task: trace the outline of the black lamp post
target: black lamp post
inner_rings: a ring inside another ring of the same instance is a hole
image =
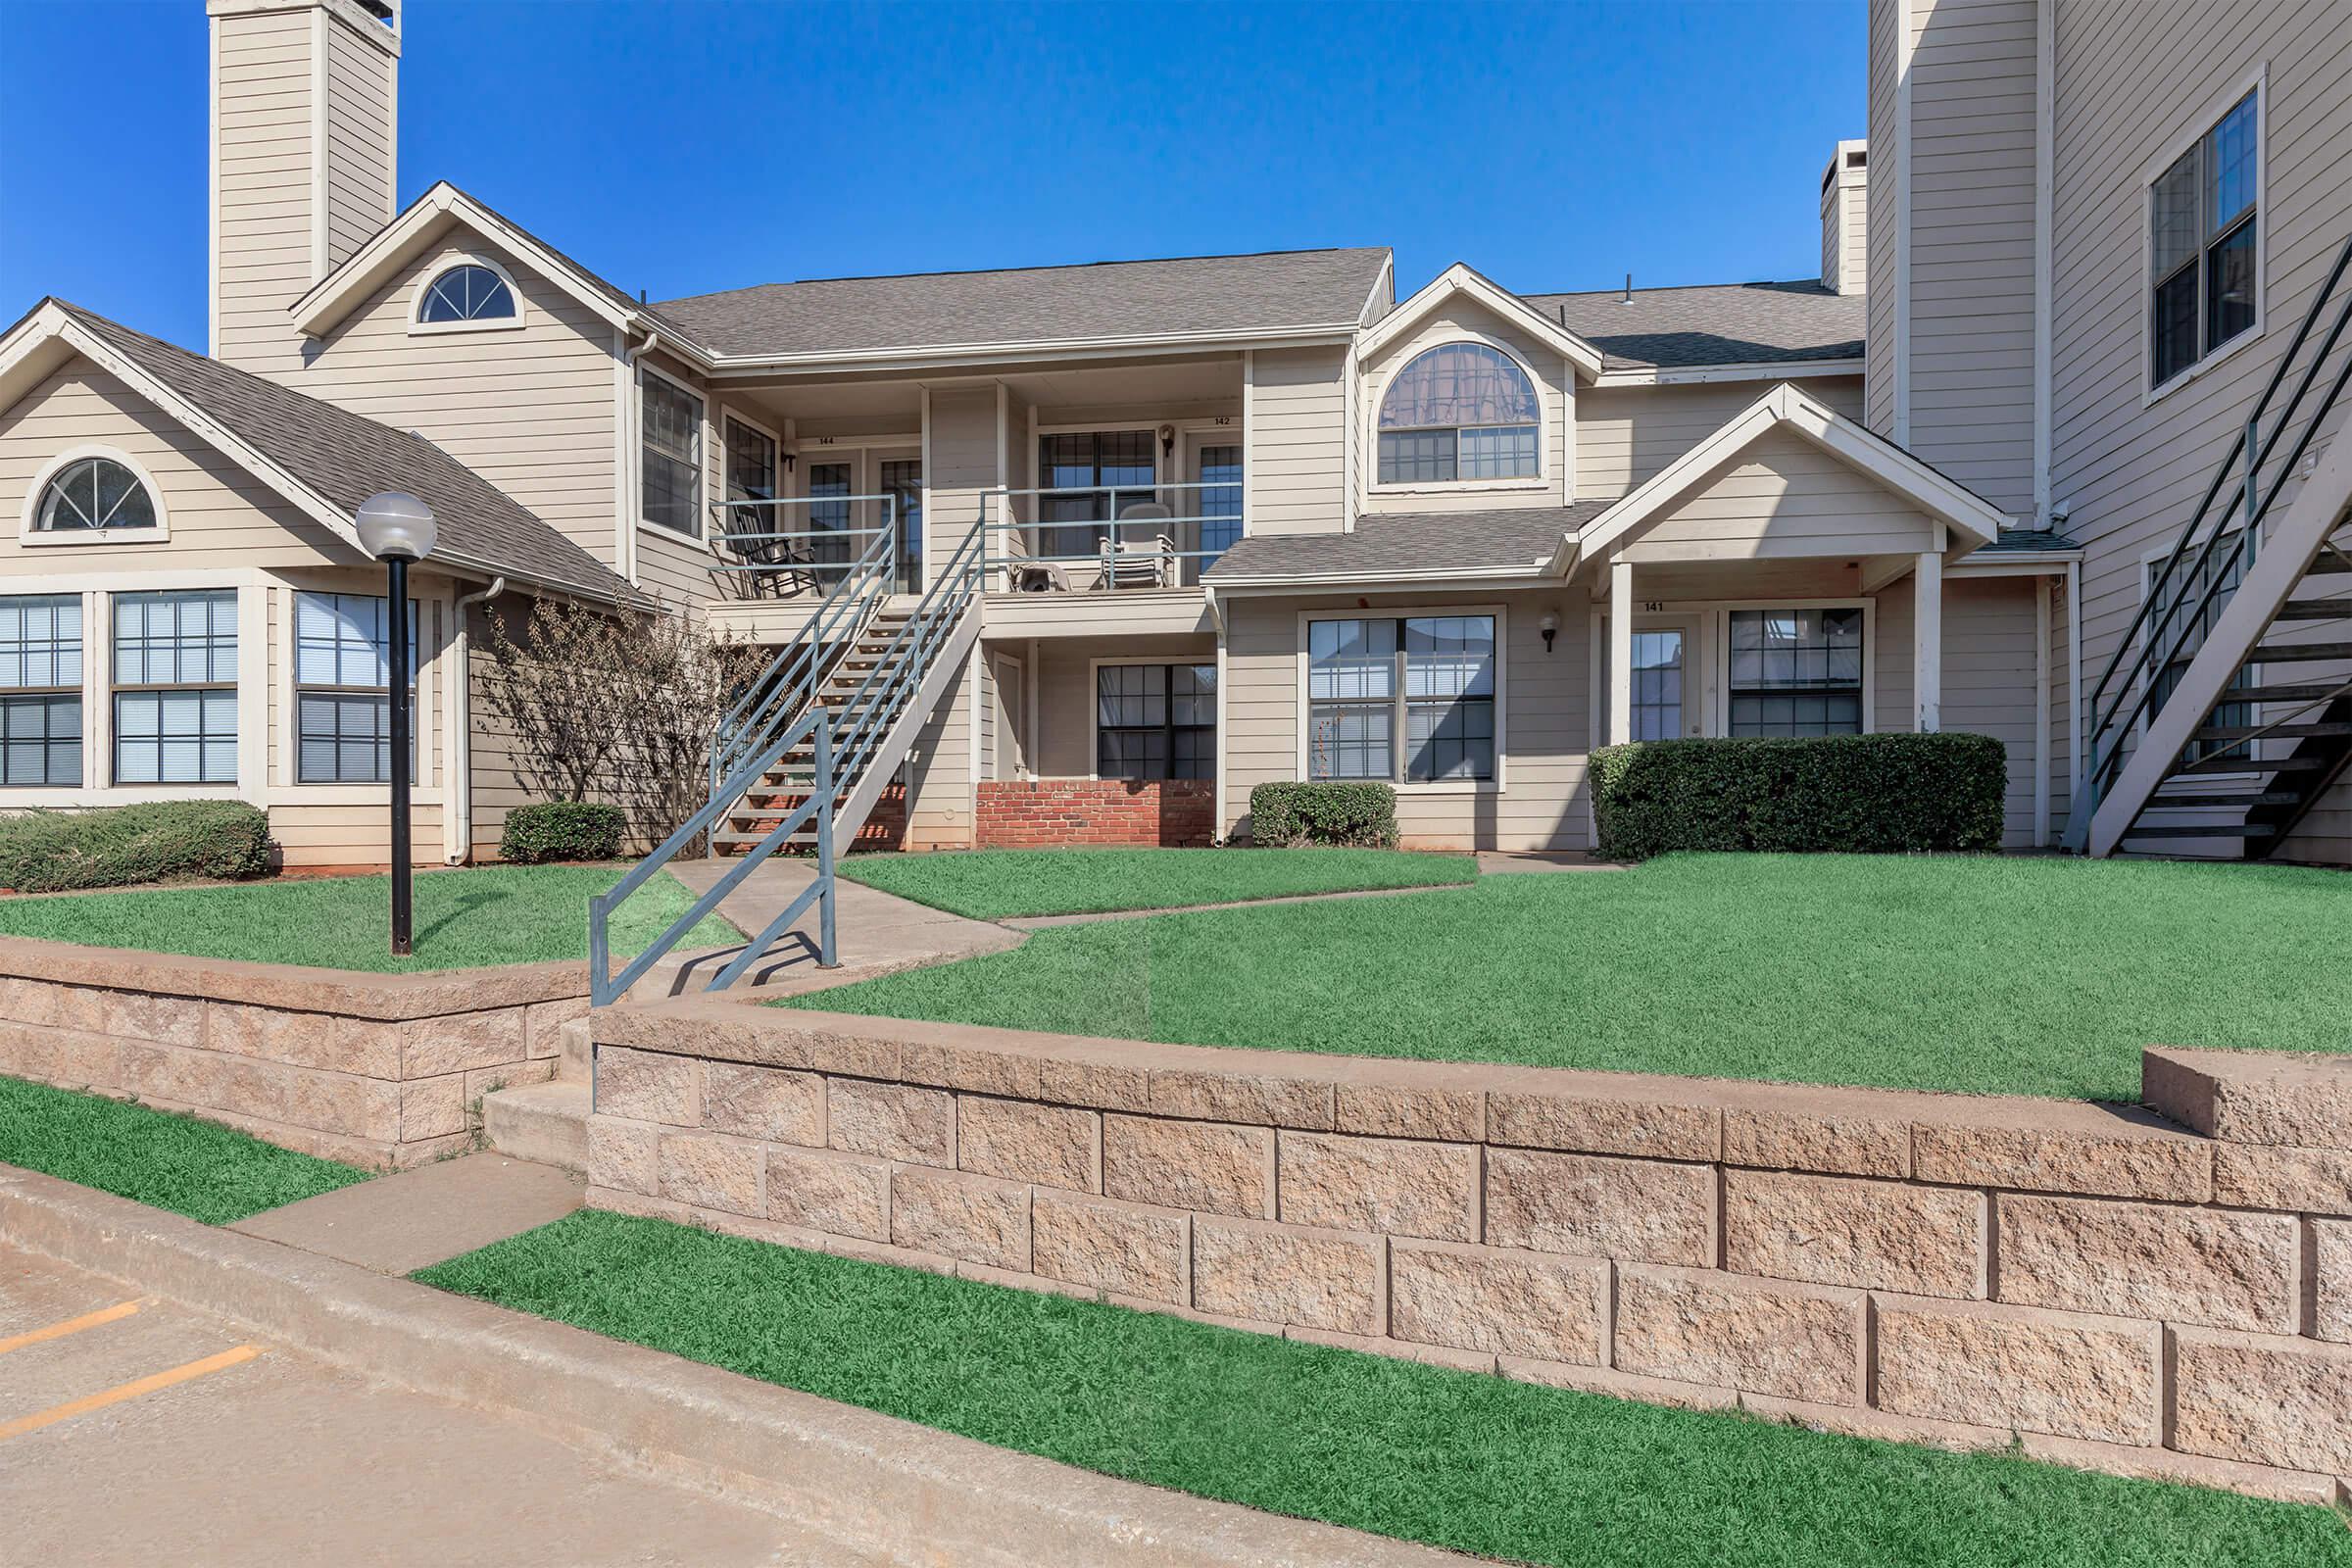
[[[383,492],[363,503],[354,515],[362,546],[370,556],[385,563],[388,568],[389,719],[391,806],[391,954],[404,956],[412,953],[411,752],[409,599],[407,578],[409,564],[428,557],[435,541],[435,519],[429,508],[416,497],[401,492]]]

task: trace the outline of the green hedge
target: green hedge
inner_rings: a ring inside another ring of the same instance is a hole
[[[602,860],[618,857],[626,831],[626,812],[619,807],[593,803],[549,802],[511,808],[506,816],[500,854],[503,860],[518,863]]]
[[[1277,782],[1257,785],[1250,792],[1251,842],[1260,847],[1295,848],[1312,845],[1394,849],[1397,842],[1395,789],[1384,783]]]
[[[1614,859],[1641,859],[1674,851],[1916,853],[1993,850],[2002,841],[2006,749],[1993,737],[1963,733],[1889,733],[1797,739],[1684,739],[1635,743],[1596,750],[1591,758],[1600,856]]]
[[[241,801],[185,800],[71,811],[38,809],[0,819],[0,889],[22,892],[51,892],[204,878],[229,880],[259,877],[270,871],[269,820],[265,811]]]

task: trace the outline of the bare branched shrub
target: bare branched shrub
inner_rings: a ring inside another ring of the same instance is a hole
[[[485,708],[513,732],[514,770],[526,787],[550,800],[606,800],[628,810],[633,834],[649,846],[667,837],[705,802],[711,736],[743,674],[757,668],[760,651],[694,616],[658,605],[651,611],[612,611],[540,598],[516,630],[508,616],[494,616],[481,691]]]

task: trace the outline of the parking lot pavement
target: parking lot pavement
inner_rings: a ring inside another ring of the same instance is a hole
[[[270,1345],[223,1321],[126,1292],[114,1282],[0,1247],[0,1509],[8,1561],[56,1565],[231,1565],[485,1564],[594,1568],[598,1565],[848,1565],[859,1563],[769,1514],[620,1469],[521,1426],[362,1378]]]

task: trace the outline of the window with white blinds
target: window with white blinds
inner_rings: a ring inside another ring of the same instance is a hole
[[[385,783],[390,781],[389,671],[390,667],[388,600],[384,597],[304,592],[296,595],[297,777],[301,783]],[[413,716],[417,651],[416,604],[408,606],[410,658],[405,697]],[[415,727],[412,722],[409,766],[413,780],[416,772]]]
[[[125,593],[114,595],[114,778],[118,785],[236,783],[237,779],[237,595],[233,589],[185,592]]]
[[[79,595],[0,596],[0,787],[74,786],[81,783],[82,604]]]

